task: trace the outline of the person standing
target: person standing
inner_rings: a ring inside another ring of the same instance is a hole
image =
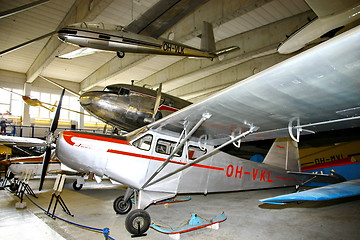
[[[7,124],[7,119],[3,119],[3,118],[0,120],[1,134],[6,134],[6,129],[7,125],[6,122]]]

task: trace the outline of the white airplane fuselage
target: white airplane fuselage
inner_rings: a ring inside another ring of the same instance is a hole
[[[154,132],[148,132],[130,142],[118,137],[69,131],[65,131],[60,134],[57,144],[57,156],[64,163],[70,167],[79,171],[92,172],[101,177],[106,176],[133,189],[141,189],[153,173],[161,166],[168,156],[169,150],[173,149],[177,139],[167,136],[160,135]],[[290,175],[284,169],[243,159],[218,151],[203,161],[168,178],[143,189],[147,191],[168,193],[170,197],[180,193],[199,193],[233,191],[252,189],[292,186],[301,182],[301,177]],[[190,143],[188,153],[183,151],[173,158],[154,180],[178,169],[194,159],[211,150],[213,146],[208,146],[203,151],[199,148],[197,143]],[[156,201],[161,199],[151,199]]]

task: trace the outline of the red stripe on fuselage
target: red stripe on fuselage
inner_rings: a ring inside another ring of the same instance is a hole
[[[72,140],[71,138],[73,137],[82,138],[101,141],[110,142],[127,145],[131,144],[123,140],[105,137],[102,136],[90,135],[82,133],[72,132],[68,131],[64,131],[63,133],[63,137],[64,139],[68,144],[72,146],[75,144]],[[116,150],[112,149],[108,149],[107,152],[117,154],[130,156],[147,159],[151,160],[162,161],[166,161],[166,159],[164,158],[157,157],[146,155],[129,152]],[[210,166],[199,164],[195,164],[192,166],[196,167],[205,168],[215,170],[224,171],[224,168],[222,168]],[[186,163],[175,161],[170,161],[170,162],[175,164],[186,165]]]
[[[109,149],[107,152],[123,155],[147,159],[159,161],[166,161],[166,159],[164,158],[157,157],[145,155],[128,152],[115,150],[113,149]],[[199,164],[195,164],[192,166],[197,167],[210,169],[224,171],[224,168],[222,168],[210,166]],[[175,164],[186,165],[187,163],[180,162],[176,161],[168,161]]]
[[[300,181],[302,180],[294,179],[287,178],[281,177],[276,177],[274,178],[285,180],[296,181]]]
[[[164,105],[161,105],[159,108],[159,110],[165,110],[174,112],[178,111],[178,109]]]
[[[130,145],[130,143],[124,140],[113,138],[106,137],[102,136],[93,135],[75,132],[65,131],[63,133],[63,137],[64,139],[68,144],[73,146],[75,143],[70,139],[73,137],[82,138],[86,139],[102,141],[107,142],[116,143],[126,145]]]

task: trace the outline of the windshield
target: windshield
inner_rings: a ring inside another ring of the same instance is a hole
[[[124,27],[117,25],[112,24],[96,23],[87,22],[83,22],[81,23],[77,23],[69,25],[69,27],[86,28],[91,29],[95,29],[112,30],[116,30],[120,31],[124,29]]]

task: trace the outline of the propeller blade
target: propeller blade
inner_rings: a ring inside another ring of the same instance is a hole
[[[65,89],[63,89],[63,90],[60,97],[59,103],[56,110],[55,114],[50,130],[49,134],[47,138],[47,146],[45,152],[45,154],[43,160],[43,165],[42,172],[41,176],[40,181],[39,191],[41,191],[43,186],[43,182],[44,182],[48,166],[51,159],[51,145],[54,140],[54,133],[57,128],[58,124],[58,119],[59,121],[61,107],[63,98],[65,91]]]
[[[51,145],[49,145],[46,147],[45,154],[43,160],[43,165],[42,172],[40,180],[39,191],[43,190],[42,189],[46,174],[47,170],[51,157]]]
[[[158,111],[158,109],[160,105],[161,99],[162,83],[160,83],[160,85],[158,89],[157,90],[157,94],[155,102],[153,116],[152,116],[154,120],[156,115],[156,114]]]
[[[57,108],[55,114],[50,130],[50,132],[54,133],[58,126],[58,121],[60,116],[60,112],[62,103],[63,96],[65,92],[65,89],[63,89],[61,95]]]

